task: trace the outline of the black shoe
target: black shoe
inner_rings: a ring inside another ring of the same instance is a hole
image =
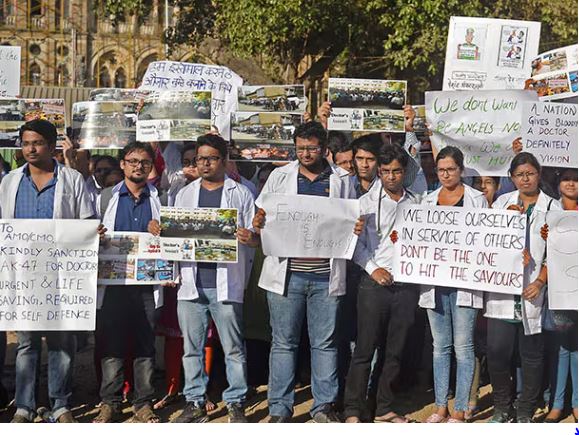
[[[228,423],[246,423],[248,422],[245,415],[244,409],[242,405],[238,403],[232,403],[227,405],[228,417]]]
[[[188,402],[185,407],[181,413],[173,422],[176,423],[206,423],[209,419],[204,404],[199,405],[195,403]]]
[[[271,415],[269,421],[268,419],[268,423],[288,423],[292,420],[291,419],[290,417],[280,416]]]
[[[0,409],[4,409],[5,408],[9,405],[10,401],[8,393],[0,381]]]
[[[313,421],[316,423],[341,423],[341,421],[336,414],[332,406],[332,405],[327,404],[319,411],[313,416]]]
[[[489,422],[490,423],[509,423],[513,421],[513,416],[509,413],[496,410],[493,415],[493,416]]]

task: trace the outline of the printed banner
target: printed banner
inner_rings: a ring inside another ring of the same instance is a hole
[[[237,88],[243,84],[243,79],[234,72],[228,68],[220,66],[168,61],[150,62],[139,89],[147,90],[179,90],[202,91],[211,91],[212,95],[211,100],[211,124],[216,126],[223,137],[229,141],[230,127],[230,113],[236,110],[237,102]]]
[[[522,254],[525,244],[526,217],[515,211],[422,205],[406,205],[398,207],[394,229],[398,232],[398,240],[395,244],[394,277],[396,281],[521,295],[523,288],[523,269]]]
[[[21,62],[21,47],[17,46],[0,46],[0,98],[11,97],[16,97],[20,95],[20,84]]]
[[[138,114],[136,129],[136,136],[138,141],[191,141],[202,135],[207,134],[211,128],[211,94],[207,92],[183,91],[164,91],[160,92],[152,92],[144,99]]]
[[[179,261],[212,262],[221,263],[236,263],[238,259],[238,243],[236,235],[238,209],[204,208],[191,209],[185,208],[161,207],[161,236],[160,240],[161,254],[163,258]]]
[[[0,330],[24,331],[83,330],[91,331],[95,329],[98,246],[99,241],[97,230],[99,224],[98,220],[37,220],[14,219],[0,221]]]
[[[531,67],[532,60],[537,56],[539,43],[541,23],[537,22],[471,17],[451,17],[449,26],[443,83],[443,91],[464,90],[479,90],[524,89],[524,85]]]
[[[106,101],[129,102],[138,102],[146,98],[150,92],[145,90],[140,89],[118,88],[98,88],[90,90],[89,97],[89,101]]]
[[[540,100],[544,101],[565,99],[571,97],[577,97],[578,93],[578,45],[571,45],[546,52],[541,54],[533,60],[531,75],[533,79],[533,88],[537,91]]]
[[[291,161],[296,159],[295,148],[293,141],[293,134],[295,130],[303,121],[303,116],[298,114],[286,113],[251,112],[234,112],[231,117],[231,138],[233,143],[229,151],[230,160],[237,161],[250,160],[256,162]]]
[[[357,237],[353,232],[356,222],[360,215],[358,200],[330,198],[302,195],[287,195],[268,193],[260,196],[260,207],[266,211],[266,223],[261,232],[262,247],[265,255],[280,257],[303,258],[330,258],[351,259],[357,242]]]
[[[547,241],[548,292],[549,308],[555,310],[578,310],[578,238],[577,234],[578,228],[578,216],[576,211],[549,211],[546,217],[549,230]]]
[[[403,107],[406,103],[407,81],[387,80],[374,80],[343,78],[329,78],[328,98],[332,105],[332,111],[328,121],[328,130],[336,130],[355,131],[360,130],[374,132],[404,132],[404,122]]]
[[[139,106],[139,102],[131,101],[94,101],[74,103],[72,109],[72,142],[81,148],[121,148],[136,140],[137,113]]]
[[[238,88],[238,111],[257,112],[280,112],[302,114],[306,111],[307,105],[307,99],[305,96],[305,89],[304,85],[274,85],[272,86],[242,86]]]
[[[27,122],[36,119],[45,119],[53,123],[57,127],[58,139],[57,146],[61,146],[61,142],[66,132],[65,115],[65,103],[63,99],[0,99],[0,148],[19,148],[19,130],[22,125]]]
[[[541,166],[560,167],[578,167],[578,133],[577,104],[536,102],[533,103],[525,103],[523,107],[524,113],[522,128],[522,136],[523,150],[535,154]]]
[[[450,145],[461,149],[465,157],[465,175],[470,176],[480,175],[489,176],[507,176],[510,162],[514,156],[512,145],[513,141],[521,136],[521,124],[523,117],[523,103],[537,101],[536,93],[532,91],[476,91],[466,92],[458,91],[446,92],[442,91],[426,92],[425,100],[427,119],[432,131],[431,142],[433,147],[439,150]]]
[[[174,263],[162,257],[159,238],[149,233],[129,232],[107,232],[100,244],[99,252],[98,285],[149,285],[164,284],[175,281]]]

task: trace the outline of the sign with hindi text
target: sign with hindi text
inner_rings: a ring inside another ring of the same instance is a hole
[[[21,61],[21,47],[17,46],[0,46],[0,97],[16,97],[20,95],[20,83]]]

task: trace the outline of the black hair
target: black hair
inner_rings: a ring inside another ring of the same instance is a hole
[[[227,158],[228,148],[227,142],[220,136],[215,134],[207,134],[201,136],[197,138],[197,147],[206,146],[212,147],[218,151],[222,159],[224,160]]]
[[[328,135],[328,141],[327,146],[331,153],[335,162],[336,154],[339,153],[346,152],[352,150],[352,147],[346,135],[341,131],[329,131],[327,137]]]
[[[404,169],[406,169],[408,164],[408,154],[399,147],[390,145],[386,145],[381,148],[378,158],[378,163],[381,165],[387,165],[391,163],[396,160],[401,164]]]
[[[321,123],[315,121],[311,121],[300,125],[296,128],[292,137],[295,145],[297,138],[308,139],[312,138],[316,138],[320,146],[323,147],[327,146],[328,140],[328,136],[327,132],[324,128]]]
[[[31,131],[36,133],[40,135],[47,141],[49,146],[55,146],[57,141],[57,130],[55,126],[50,122],[46,120],[42,119],[36,119],[27,122],[20,127],[19,134],[19,138],[21,142],[23,133],[27,131]]]
[[[99,157],[94,160],[94,164],[95,168],[102,161],[106,161],[111,165],[113,169],[115,168],[119,168],[119,164],[118,160],[114,157],[110,155],[99,155],[97,156]]]
[[[137,150],[144,151],[147,153],[153,162],[155,161],[155,152],[150,144],[142,142],[132,142],[127,145],[120,151],[119,158],[120,160],[124,160],[126,156],[133,152]]]
[[[356,139],[352,142],[352,146],[354,157],[360,149],[361,150],[372,153],[377,159],[380,153],[381,139],[380,142],[370,135],[365,135],[367,136],[362,136]]]
[[[455,147],[451,146],[446,146],[440,150],[437,156],[435,162],[437,166],[439,161],[443,159],[448,157],[452,158],[461,171],[465,170],[464,169],[464,156],[461,150]]]
[[[181,151],[181,158],[189,151],[196,151],[197,147],[197,143],[195,142],[187,141],[183,147]]]
[[[561,168],[561,169],[557,171],[558,176],[559,178],[559,182],[564,181],[572,180],[577,181],[578,179],[578,170],[575,168]]]
[[[512,176],[517,167],[526,164],[533,166],[540,174],[541,172],[541,168],[540,164],[534,155],[528,152],[521,152],[512,159],[509,170],[509,174]]]

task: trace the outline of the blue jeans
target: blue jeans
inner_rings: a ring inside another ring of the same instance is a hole
[[[338,391],[338,370],[336,328],[340,297],[329,296],[329,277],[310,273],[291,273],[287,287],[287,295],[281,295],[271,292],[267,293],[272,333],[272,343],[270,355],[270,367],[268,393],[269,415],[289,417],[293,414],[295,378],[295,373],[302,326],[306,315],[311,351],[311,382],[314,401],[311,411],[312,416],[325,405],[336,402]]]
[[[223,400],[228,404],[244,402],[247,392],[247,374],[245,349],[243,340],[242,321],[243,306],[239,303],[217,301],[217,288],[198,288],[199,298],[195,300],[179,300],[177,308],[179,324],[183,335],[184,345],[183,363],[185,380],[184,393],[187,402],[201,405],[205,403],[205,395],[209,378],[205,371],[204,356],[204,349],[207,337],[210,316],[214,320],[225,356],[226,372],[228,387],[223,393]]]
[[[48,349],[48,391],[53,417],[56,419],[69,410],[69,401],[72,394],[72,377],[73,361],[76,345],[74,333],[66,331],[38,332],[34,331],[17,332],[18,340],[18,346],[16,360],[16,380],[15,403],[17,409],[16,413],[32,421],[36,414],[36,404],[35,391],[36,379],[39,374],[37,370],[38,363],[41,357],[42,343],[42,336],[45,336]]]
[[[553,363],[553,366],[550,375],[551,380],[550,387],[553,402],[551,409],[563,410],[565,406],[565,397],[567,381],[569,373],[571,373],[572,387],[572,408],[578,408],[577,385],[578,366],[577,349],[577,324],[572,331],[555,332],[550,335],[556,340],[556,359]]]
[[[452,288],[436,287],[435,308],[427,310],[433,338],[433,365],[435,393],[435,404],[439,407],[447,406],[451,367],[451,358],[453,346],[457,361],[456,398],[454,407],[455,411],[468,411],[468,402],[475,369],[474,336],[474,331],[477,313],[477,309],[457,306],[457,290]]]

